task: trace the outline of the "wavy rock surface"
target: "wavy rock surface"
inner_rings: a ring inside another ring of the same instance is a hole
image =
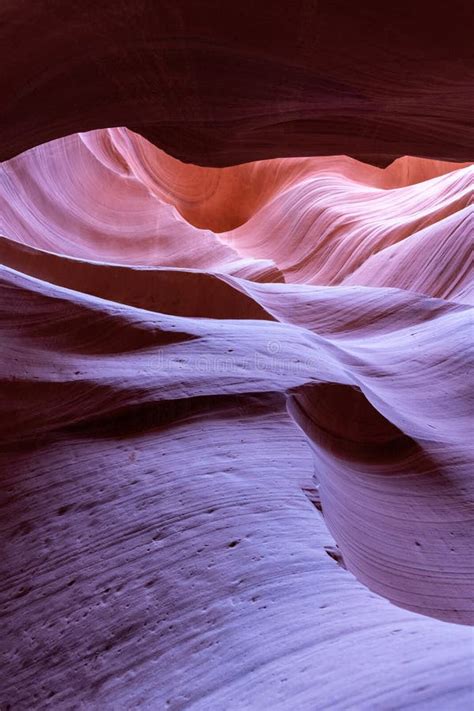
[[[195,710],[464,708],[472,701],[473,600],[472,527],[472,404],[468,378],[472,332],[472,277],[467,266],[473,228],[473,166],[403,157],[383,169],[342,156],[266,160],[222,169],[185,165],[125,128],[73,135],[38,147],[2,164],[0,171],[2,349],[0,419],[4,553],[0,597],[5,678],[2,698],[7,708],[191,709]]]

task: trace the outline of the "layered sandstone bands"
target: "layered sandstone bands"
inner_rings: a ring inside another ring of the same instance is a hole
[[[184,164],[130,129],[116,128],[68,136],[15,157],[0,166],[2,369],[1,423],[5,554],[2,566],[3,649],[6,674],[2,696],[12,709],[51,708],[255,709],[448,708],[467,706],[472,698],[472,496],[471,405],[468,375],[472,329],[472,280],[468,260],[473,221],[471,165],[402,156],[384,169],[346,157],[277,158],[218,169]],[[179,143],[187,159],[212,164],[237,162],[232,130],[224,145],[208,140],[197,146],[193,130]],[[455,149],[432,130],[429,156],[468,160],[470,151]],[[274,155],[268,126],[259,144],[239,139],[242,158]],[[304,152],[305,132],[277,152]],[[381,126],[376,161],[387,161]],[[159,128],[160,146],[174,133]]]

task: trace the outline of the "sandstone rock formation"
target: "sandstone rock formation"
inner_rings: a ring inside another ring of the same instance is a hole
[[[80,131],[127,125],[172,155],[198,165],[226,166],[265,158],[344,154],[384,166],[404,154],[457,162],[474,159],[474,134],[471,109],[473,81],[472,8],[469,0],[450,0],[449,5],[431,0],[391,3],[369,0],[357,3],[340,0],[278,0],[274,2],[246,0],[223,5],[222,0],[136,0],[129,2],[87,0],[65,4],[63,0],[3,0],[0,9],[2,132],[0,161],[47,141]]]
[[[114,1],[4,0],[0,8],[1,97],[0,170],[0,521],[1,711],[71,710],[112,711],[362,711],[467,709],[473,704],[474,623],[472,347],[474,297],[472,267],[474,157],[472,7],[467,1],[398,3],[290,0],[272,2],[205,0]]]
[[[221,169],[184,165],[126,128],[74,135],[33,149],[0,166],[3,347],[1,419],[5,556],[2,563],[4,697],[10,708],[204,709],[447,708],[467,706],[472,695],[472,496],[468,351],[472,333],[472,285],[467,267],[472,222],[472,167],[404,157],[382,170],[345,157],[277,159]]]

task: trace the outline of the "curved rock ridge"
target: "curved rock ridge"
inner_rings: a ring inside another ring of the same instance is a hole
[[[127,128],[115,128],[68,136],[30,150],[0,165],[0,314],[2,329],[0,424],[4,555],[1,562],[0,609],[4,625],[2,701],[9,709],[156,709],[233,711],[396,708],[445,709],[469,707],[472,697],[474,602],[472,440],[472,273],[468,255],[473,232],[473,166],[403,156],[383,169],[343,156],[264,160],[221,169],[181,163]]]
[[[226,271],[250,278],[281,278],[276,268],[269,261],[241,259],[235,250],[224,244],[209,230],[197,230],[182,219],[172,205],[156,198],[143,183],[133,176],[118,174],[110,164],[103,163],[91,152],[80,136],[74,135],[34,149],[2,165],[0,195],[2,233],[15,240],[46,250],[75,257],[127,264],[142,264]]]
[[[180,163],[127,129],[113,129],[72,136],[39,147],[3,164],[0,191],[3,235],[44,250],[95,261],[213,270],[260,281],[291,281],[333,285],[347,281],[370,286],[366,270],[360,270],[360,281],[351,276],[371,257],[399,243],[397,261],[413,250],[404,241],[421,230],[431,228],[439,247],[428,282],[461,254],[454,238],[450,239],[447,228],[435,225],[452,214],[461,224],[454,230],[459,240],[472,229],[472,200],[474,181],[474,167],[405,157],[384,170],[344,157],[263,161],[219,170]],[[402,286],[393,269],[390,286]],[[461,274],[459,286],[452,284],[453,294],[464,286]],[[418,275],[420,286],[424,284],[423,275]]]

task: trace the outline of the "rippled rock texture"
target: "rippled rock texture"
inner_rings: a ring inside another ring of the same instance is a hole
[[[473,605],[472,506],[472,405],[469,378],[473,291],[468,257],[473,226],[472,165],[401,157],[384,169],[346,157],[279,158],[219,169],[181,163],[127,128],[75,134],[34,148],[0,166],[2,370],[1,374],[2,552],[1,594],[3,671],[2,700],[5,709],[155,709],[233,711],[414,708],[441,709],[467,708],[472,700]]]
[[[2,545],[0,591],[1,710],[301,711],[414,709],[436,711],[471,708],[474,663],[472,420],[472,267],[474,130],[472,120],[472,6],[465,0],[400,3],[328,1],[114,0],[4,0],[0,7],[0,161],[0,445]]]

